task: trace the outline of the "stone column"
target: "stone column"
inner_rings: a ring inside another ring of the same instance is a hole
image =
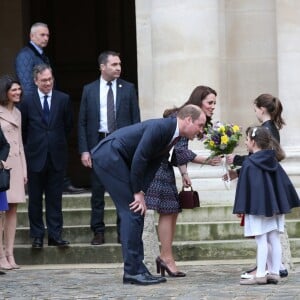
[[[285,146],[289,146],[299,153],[300,143],[299,125],[300,97],[299,72],[300,66],[300,41],[299,37],[300,31],[300,21],[299,17],[300,9],[300,2],[295,0],[277,0],[276,3],[277,36],[278,76],[278,88],[280,100],[282,98],[284,109],[284,113],[287,125],[283,130],[282,139],[282,144]]]
[[[143,119],[150,117],[161,117],[164,110],[175,105],[180,105],[186,101],[196,85],[208,85],[219,91],[219,23],[218,0],[202,1],[189,1],[175,2],[171,0],[158,1],[146,0],[136,0],[137,41],[138,67],[139,97]]]
[[[285,119],[287,124],[283,129],[281,135],[282,139],[281,143],[289,154],[293,161],[293,165],[299,169],[300,137],[299,132],[299,119],[298,115],[300,110],[300,89],[299,80],[300,58],[300,42],[299,38],[300,28],[300,21],[299,17],[300,11],[300,2],[293,0],[276,0],[277,40],[278,74],[278,85],[279,97],[283,103]],[[285,233],[281,238],[283,250],[283,261],[288,269],[293,267],[288,237],[285,231]]]
[[[155,214],[153,210],[147,210],[147,212],[145,216],[144,225],[143,237],[144,249],[144,260],[147,267],[150,271],[150,272],[154,274],[155,272],[155,261],[156,257],[160,254],[158,237],[157,234],[156,229]]]
[[[163,111],[167,108],[179,106],[185,102],[194,88],[199,85],[207,85],[219,91],[219,16],[217,0],[201,1],[189,1],[175,2],[171,0],[158,1],[146,0],[136,0],[137,39],[138,67],[139,97],[142,115],[143,119],[162,117]],[[158,253],[158,247],[157,236],[154,224],[154,216],[151,211],[146,213],[144,241],[145,245],[145,261],[148,266],[152,265]]]
[[[224,15],[222,38],[220,41],[222,44],[222,62],[221,75],[222,89],[225,97],[217,104],[221,106],[222,112],[221,116],[223,121],[228,122],[234,122],[242,126],[244,132],[247,127],[252,124],[257,124],[258,122],[253,110],[253,101],[259,94],[268,92],[277,95],[277,89],[276,30],[275,5],[273,0],[267,1],[235,1],[219,0],[222,4],[221,9],[221,15]],[[242,152],[247,153],[243,143],[241,143]]]

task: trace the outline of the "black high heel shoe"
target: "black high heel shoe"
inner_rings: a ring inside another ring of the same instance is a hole
[[[161,273],[162,276],[165,277],[165,271],[167,272],[170,277],[185,277],[186,275],[186,273],[180,271],[174,272],[172,272],[163,260],[159,257],[157,257],[156,260],[157,273]]]
[[[157,257],[156,260],[156,264],[157,274],[160,274],[161,272],[161,270],[160,257]]]

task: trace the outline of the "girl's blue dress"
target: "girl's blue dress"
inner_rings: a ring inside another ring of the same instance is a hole
[[[4,211],[8,210],[8,204],[5,190],[4,192],[0,192],[0,211]]]

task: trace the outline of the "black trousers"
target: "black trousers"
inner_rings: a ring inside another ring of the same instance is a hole
[[[29,165],[28,178],[28,193],[29,199],[28,210],[30,226],[30,236],[33,238],[43,238],[45,234],[45,227],[43,219],[43,194],[45,199],[45,218],[49,237],[56,239],[61,237],[63,225],[62,204],[62,200],[64,169],[57,171],[54,167],[49,155],[48,156],[46,163],[43,169],[39,172],[30,171],[30,167]]]

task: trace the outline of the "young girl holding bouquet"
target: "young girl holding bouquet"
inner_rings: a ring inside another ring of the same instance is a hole
[[[284,231],[284,215],[291,212],[292,208],[300,206],[300,200],[294,187],[284,170],[278,162],[282,160],[285,156],[283,151],[279,144],[272,136],[269,130],[263,127],[249,127],[246,132],[247,135],[245,143],[249,152],[253,153],[244,159],[239,175],[233,211],[234,214],[245,214],[244,236],[249,237],[254,236],[257,244],[257,269],[256,276],[248,279],[242,279],[239,284],[246,285],[272,283],[276,284],[280,278],[279,273],[281,261],[281,246],[279,233]],[[268,252],[269,252],[271,260],[268,266],[269,272],[266,276],[265,267],[267,262]],[[231,170],[229,174],[231,179],[236,178],[236,173]],[[271,247],[267,247],[269,242]]]
[[[283,109],[281,101],[276,97],[268,93],[264,93],[259,95],[253,102],[254,107],[254,111],[257,118],[261,125],[269,130],[273,138],[275,138],[280,144],[280,134],[279,132],[285,124],[282,114]],[[236,166],[241,166],[247,155],[241,155],[231,154],[226,156],[227,163],[232,164]],[[244,279],[250,278],[254,276],[256,271],[256,266],[241,274],[241,278]],[[281,262],[280,273],[280,277],[284,277],[288,276],[288,272],[284,265]],[[237,174],[239,173],[239,169],[237,169]],[[241,222],[243,224],[243,216]]]

